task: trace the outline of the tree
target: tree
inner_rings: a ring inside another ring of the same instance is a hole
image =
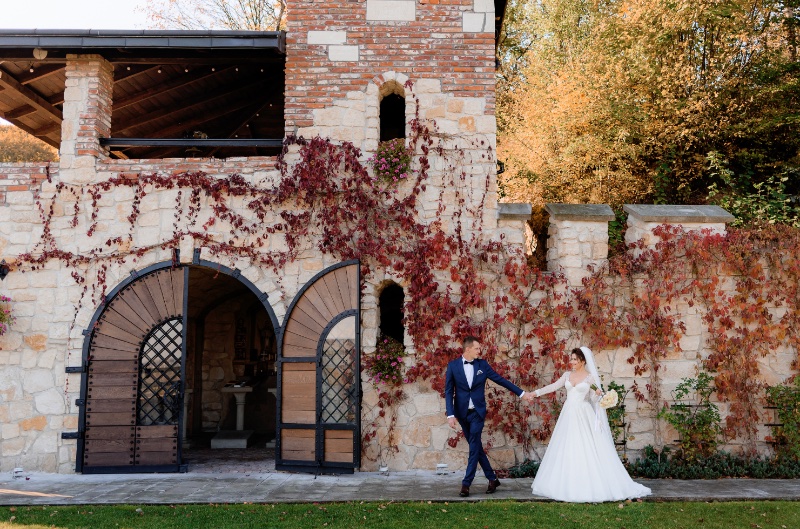
[[[707,155],[715,151],[737,177],[730,180],[743,188],[784,175],[794,175],[800,166],[800,73],[794,35],[798,20],[791,4],[777,0],[615,0],[541,0],[508,6],[525,14],[508,19],[526,26],[506,29],[514,35],[513,43],[528,42],[524,58],[512,62],[515,48],[502,43],[499,87],[504,93],[498,95],[498,154],[508,167],[500,183],[506,195],[533,202],[558,201],[608,202],[614,205],[635,201],[706,202],[709,184],[719,181]]]
[[[36,162],[53,161],[58,159],[58,154],[57,150],[20,129],[11,125],[0,126],[0,162]]]
[[[144,10],[154,27],[162,29],[182,29],[191,30],[214,29],[276,31],[283,27],[286,9],[286,0],[147,0]]]

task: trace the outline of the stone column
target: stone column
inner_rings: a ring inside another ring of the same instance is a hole
[[[526,254],[531,254],[532,233],[527,221],[531,219],[532,207],[530,203],[498,203],[497,216],[497,221],[498,233],[504,235],[504,239],[508,244],[522,248]]]
[[[82,184],[94,181],[96,176],[95,165],[96,160],[107,156],[107,151],[98,144],[100,137],[110,137],[113,82],[113,66],[100,55],[67,55],[65,92],[64,97],[59,179],[65,183]]]
[[[726,223],[733,221],[735,217],[719,206],[707,205],[628,205],[624,205],[624,211],[628,213],[627,228],[624,241],[629,244],[642,240],[647,247],[654,247],[661,239],[652,233],[656,227],[664,224],[679,225],[685,230],[689,231],[705,229],[710,229],[712,233],[726,233]]]
[[[583,278],[591,274],[587,266],[592,265],[596,268],[603,264],[608,256],[608,222],[614,220],[615,216],[611,208],[604,204],[546,204],[546,210],[550,215],[550,224],[548,232],[547,270],[564,273],[569,286],[580,286]]]

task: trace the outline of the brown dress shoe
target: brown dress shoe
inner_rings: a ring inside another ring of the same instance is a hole
[[[494,479],[496,480],[489,481],[489,483],[488,487],[486,491],[486,494],[490,494],[494,493],[501,483],[498,479]]]
[[[469,487],[467,486],[462,486],[460,491],[459,496],[464,497],[468,497],[470,493],[469,492]]]

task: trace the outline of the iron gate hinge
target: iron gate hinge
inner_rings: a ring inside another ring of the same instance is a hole
[[[65,372],[69,374],[72,373],[84,373],[86,372],[86,368],[85,364],[80,366],[68,366],[65,368]]]
[[[193,254],[193,259],[192,263],[195,264],[199,264],[201,251],[201,248],[195,248]]]
[[[79,398],[75,400],[75,405],[78,407],[84,406],[85,404],[85,400]]]
[[[61,438],[64,439],[80,439],[82,436],[83,432],[79,430],[80,431],[68,432],[62,432],[61,434]]]

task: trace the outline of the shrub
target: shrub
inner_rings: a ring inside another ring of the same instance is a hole
[[[753,457],[748,458],[731,454],[723,451],[715,453],[706,458],[693,460],[689,460],[679,457],[670,457],[670,448],[665,448],[660,453],[651,446],[646,446],[642,458],[626,465],[629,473],[632,477],[659,479],[714,479],[730,477],[744,477],[766,479],[795,479],[800,477],[800,463],[793,461]]]
[[[696,379],[684,378],[672,392],[674,403],[668,407],[664,407],[658,415],[664,419],[677,430],[680,435],[678,456],[689,461],[693,461],[712,456],[716,451],[719,437],[721,433],[721,419],[717,405],[710,402],[710,396],[714,392],[713,379],[708,373],[700,372]],[[694,395],[694,399],[690,399],[690,395]]]
[[[795,376],[792,384],[779,385],[767,388],[767,401],[776,408],[777,419],[781,426],[772,426],[776,456],[780,459],[788,459],[796,462],[800,461],[800,376]]]
[[[402,344],[393,338],[386,336],[380,336],[378,341],[375,353],[373,355],[365,357],[364,366],[374,384],[399,385],[404,382],[403,373],[405,350]]]
[[[0,296],[0,303],[2,304],[0,307],[0,336],[4,335],[8,330],[10,326],[14,323],[15,319],[12,313],[10,305],[11,299],[5,296]]]
[[[369,161],[373,169],[375,178],[380,181],[388,183],[395,183],[407,179],[411,173],[410,168],[412,156],[410,150],[406,147],[404,137],[391,140],[385,141],[379,143],[378,148],[375,154]]]

